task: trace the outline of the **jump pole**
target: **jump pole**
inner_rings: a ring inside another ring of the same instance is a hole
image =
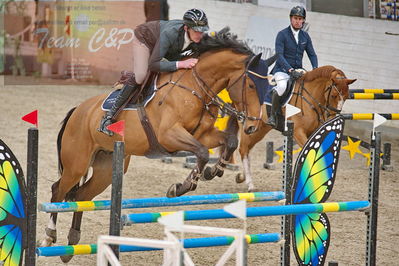
[[[349,93],[399,93],[399,89],[351,89],[350,88]]]
[[[346,120],[373,120],[374,118],[374,113],[347,113],[345,114],[341,114],[344,118]],[[380,113],[378,114],[389,120],[399,120],[399,113]]]
[[[350,211],[363,210],[371,206],[370,205],[369,201],[351,201],[347,202],[335,202],[311,204],[301,204],[277,206],[248,207],[246,211],[247,217],[279,216],[280,215],[294,215],[310,213],[338,212],[345,211]],[[221,219],[236,218],[236,217],[222,209],[210,209],[208,210],[196,210],[184,211],[184,220],[200,220]],[[175,212],[154,212],[152,213],[138,213],[123,215],[122,218],[122,224],[128,226],[139,223],[152,223],[157,222],[158,218]]]
[[[230,203],[244,199],[248,202],[273,201],[277,201],[285,199],[285,195],[283,191],[273,191],[271,192],[238,193],[224,194],[194,195],[190,196],[184,196],[173,198],[161,197],[130,199],[122,199],[121,209],[145,208],[160,207],[173,206],[196,205]],[[111,200],[100,200],[98,201],[63,202],[55,203],[45,203],[39,204],[39,211],[51,213],[68,212],[86,211],[109,210],[111,207]]]
[[[80,255],[97,254],[97,244],[91,244],[89,245],[76,245],[64,246],[42,247],[37,248],[36,254],[39,256],[44,256],[48,257],[52,256],[75,255]],[[192,238],[184,239],[183,242],[184,248],[198,248],[230,245],[234,241],[234,237],[218,236],[216,237]],[[267,233],[265,234],[247,234],[245,238],[248,244],[269,243],[281,241],[280,234],[276,233]],[[161,249],[152,248],[148,248],[136,246],[120,245],[120,252],[150,251],[161,250]]]
[[[353,93],[350,91],[348,100],[399,100],[399,93]]]

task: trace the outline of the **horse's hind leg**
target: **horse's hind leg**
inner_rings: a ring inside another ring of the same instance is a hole
[[[45,238],[41,241],[41,246],[47,247],[45,246],[50,246],[57,241],[56,224],[58,213],[51,213],[50,215],[50,219],[48,225],[45,230],[45,234],[46,234]],[[60,180],[59,180],[54,183],[53,184],[51,188],[52,191],[52,195],[51,202],[55,202],[54,198],[58,191]]]
[[[112,182],[112,152],[105,152],[99,151],[96,155],[92,165],[93,171],[91,178],[79,188],[76,194],[75,201],[90,201],[96,196],[103,192]],[[80,240],[81,230],[81,224],[83,212],[74,212],[73,216],[72,223],[68,236],[68,245],[74,245],[78,244]],[[72,259],[73,255],[67,255],[65,256],[60,256],[61,260],[65,263],[69,262]],[[126,172],[130,161],[130,156],[125,157],[124,172]]]
[[[245,181],[249,192],[255,191],[255,187],[253,183],[252,178],[250,164],[249,153],[255,144],[262,140],[265,135],[271,130],[271,127],[263,123],[262,122],[259,128],[254,134],[248,135],[242,132],[241,131],[241,136],[239,152],[240,152],[241,158],[243,165],[243,171],[244,169],[243,176],[241,173],[237,174],[236,179],[236,183],[241,183]]]
[[[73,197],[74,191],[82,177],[86,175],[90,162],[91,158],[91,154],[88,152],[82,152],[77,155],[76,152],[76,146],[69,145],[71,146],[66,145],[65,149],[62,151],[63,165],[63,169],[62,174],[60,179],[52,185],[52,193],[51,202],[60,202],[64,201],[68,197]],[[47,227],[45,230],[46,236],[44,240],[42,241],[41,246],[49,246],[56,242],[56,229],[57,213],[52,213]]]

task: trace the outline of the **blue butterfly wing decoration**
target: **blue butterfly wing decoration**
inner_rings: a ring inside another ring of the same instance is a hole
[[[335,179],[344,127],[344,120],[340,115],[323,124],[307,141],[300,153],[295,164],[293,185],[292,204],[321,203],[326,201],[331,193]],[[330,241],[330,224],[326,213],[309,213],[311,214],[293,215],[292,220],[292,235],[294,252],[299,265],[324,265]]]
[[[17,159],[8,146],[0,139],[0,261],[9,266],[22,265],[22,256],[25,244],[25,239],[27,228],[26,207],[25,209],[26,197],[26,187],[23,172]]]

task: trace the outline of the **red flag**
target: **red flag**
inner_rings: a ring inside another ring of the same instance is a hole
[[[70,35],[70,16],[67,16],[65,21],[65,25],[64,30],[65,28],[65,32],[69,37]]]
[[[65,23],[64,30],[67,35],[70,36],[71,26],[70,16],[71,15],[67,14],[65,18]],[[70,12],[70,8],[68,6],[68,14]]]
[[[120,135],[123,137],[124,136],[125,124],[125,120],[120,120],[122,121],[119,121],[108,126],[107,125],[107,129]]]
[[[35,125],[37,128],[38,126],[38,110],[35,110],[27,114],[21,118],[22,120]]]

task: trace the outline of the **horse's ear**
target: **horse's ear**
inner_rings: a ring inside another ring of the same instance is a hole
[[[257,66],[259,63],[259,61],[262,55],[262,53],[259,53],[259,54],[253,57],[250,61],[248,65],[248,67],[255,66]]]
[[[346,83],[349,85],[355,82],[357,79],[348,79],[347,78]]]

